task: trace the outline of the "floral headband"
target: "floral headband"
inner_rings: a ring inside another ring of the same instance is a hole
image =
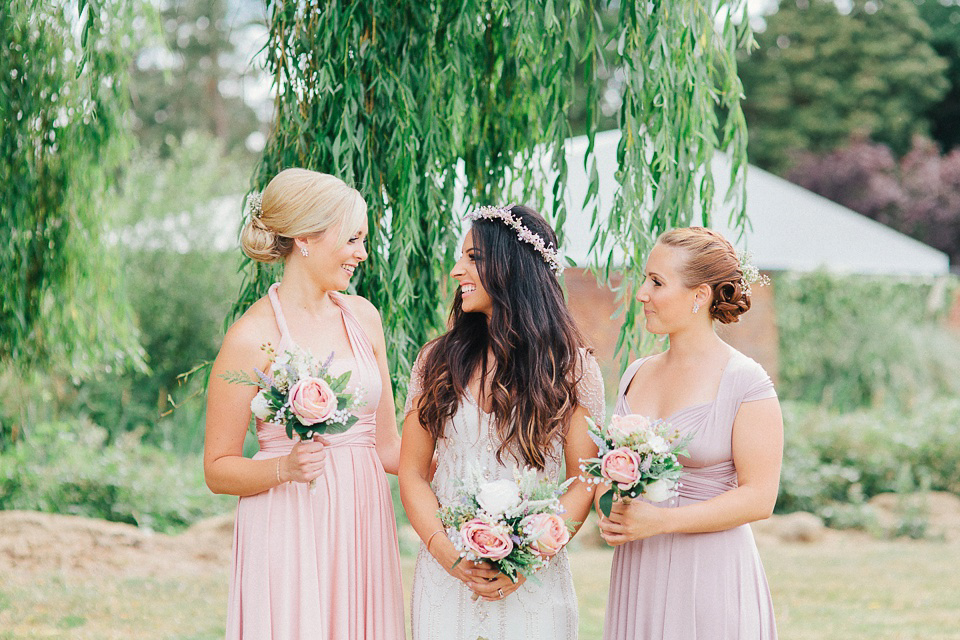
[[[478,219],[495,220],[500,220],[517,233],[517,238],[521,241],[530,244],[542,257],[556,276],[560,276],[564,270],[557,249],[549,248],[541,236],[533,232],[521,223],[519,219],[512,214],[511,210],[515,205],[511,203],[505,206],[499,206],[489,205],[480,207],[474,211],[467,214],[464,218],[473,222]]]
[[[262,192],[256,192],[256,191],[249,194],[247,198],[247,209],[250,216],[259,219],[262,215]]]
[[[740,252],[738,255],[742,276],[740,282],[741,290],[749,294],[751,293],[751,286],[754,282],[760,286],[765,286],[771,284],[770,277],[761,274],[758,268],[752,264],[752,254],[745,252]]]

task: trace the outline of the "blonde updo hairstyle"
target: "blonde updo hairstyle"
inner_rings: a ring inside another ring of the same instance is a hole
[[[712,290],[709,312],[710,317],[724,324],[739,322],[739,316],[751,308],[750,292],[743,287],[743,274],[737,253],[728,240],[715,231],[702,227],[688,227],[667,231],[658,238],[656,243],[684,251],[681,273],[685,287],[694,288],[706,283]]]
[[[358,191],[332,175],[299,168],[290,168],[282,171],[270,181],[262,194],[259,215],[251,215],[241,233],[241,247],[245,254],[255,261],[269,263],[283,260],[294,250],[294,238],[315,236],[339,225],[338,246],[342,245],[360,229],[366,219],[367,205]]]

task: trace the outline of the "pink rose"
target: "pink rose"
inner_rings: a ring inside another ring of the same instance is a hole
[[[601,476],[610,481],[620,483],[622,489],[640,480],[640,465],[641,461],[639,455],[631,449],[625,447],[621,447],[607,453],[603,458],[601,464]]]
[[[481,558],[486,558],[497,560],[504,558],[512,551],[514,545],[508,534],[478,519],[472,519],[461,526],[460,532],[463,541],[467,548]]]
[[[563,519],[555,514],[540,513],[527,516],[521,523],[523,529],[531,540],[531,547],[540,557],[552,557],[569,541],[570,537],[567,527]]]
[[[611,424],[608,430],[609,435],[618,443],[622,443],[628,438],[633,435],[641,433],[649,429],[651,425],[650,419],[644,416],[637,414],[630,414],[622,416],[616,415],[612,417]]]
[[[290,392],[290,402],[293,413],[303,425],[312,425],[327,420],[332,416],[338,405],[336,395],[327,382],[319,378],[306,376],[300,379],[293,387]]]

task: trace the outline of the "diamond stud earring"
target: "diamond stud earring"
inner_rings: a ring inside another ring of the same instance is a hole
[[[697,314],[700,308],[700,306],[699,304],[696,300],[695,302],[692,311],[692,313]]]
[[[307,249],[306,247],[302,247],[301,246],[300,251],[303,257],[308,257],[309,254]]]

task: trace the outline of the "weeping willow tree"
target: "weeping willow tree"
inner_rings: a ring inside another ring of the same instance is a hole
[[[588,0],[468,0],[446,1],[399,0],[388,2],[268,2],[269,40],[265,46],[265,64],[276,91],[275,126],[251,186],[258,191],[282,168],[300,166],[335,174],[360,189],[369,204],[371,252],[355,288],[382,310],[395,380],[401,383],[418,348],[442,327],[446,273],[453,259],[461,212],[474,204],[518,200],[537,206],[561,232],[566,219],[564,142],[571,134],[568,115],[577,82],[587,85],[587,127],[591,150],[597,121],[597,73],[605,46],[614,46],[626,79],[620,123],[623,135],[618,153],[620,190],[609,221],[596,216],[597,171],[588,153],[587,168],[592,182],[585,207],[593,213],[595,267],[606,280],[618,269],[614,257],[621,251],[629,264],[639,264],[660,230],[687,223],[696,206],[708,212],[714,199],[710,160],[718,148],[732,151],[733,185],[741,185],[745,158],[745,131],[734,52],[751,38],[745,20],[736,25],[728,2],[695,0],[620,2],[618,26],[613,34],[601,32],[600,12],[610,8]],[[278,276],[277,268],[248,262],[234,316],[258,298]],[[634,348],[640,332],[634,331],[635,303],[627,293],[635,288],[639,270],[627,269],[618,286],[627,317],[621,347]]]
[[[4,55],[0,57],[0,185],[0,274],[0,363],[22,369],[54,365],[80,375],[96,366],[121,364],[139,356],[135,333],[127,306],[117,292],[118,273],[103,240],[105,213],[100,205],[113,173],[122,164],[125,137],[123,121],[126,98],[123,83],[130,57],[133,0],[39,1],[11,0],[0,13]]]

